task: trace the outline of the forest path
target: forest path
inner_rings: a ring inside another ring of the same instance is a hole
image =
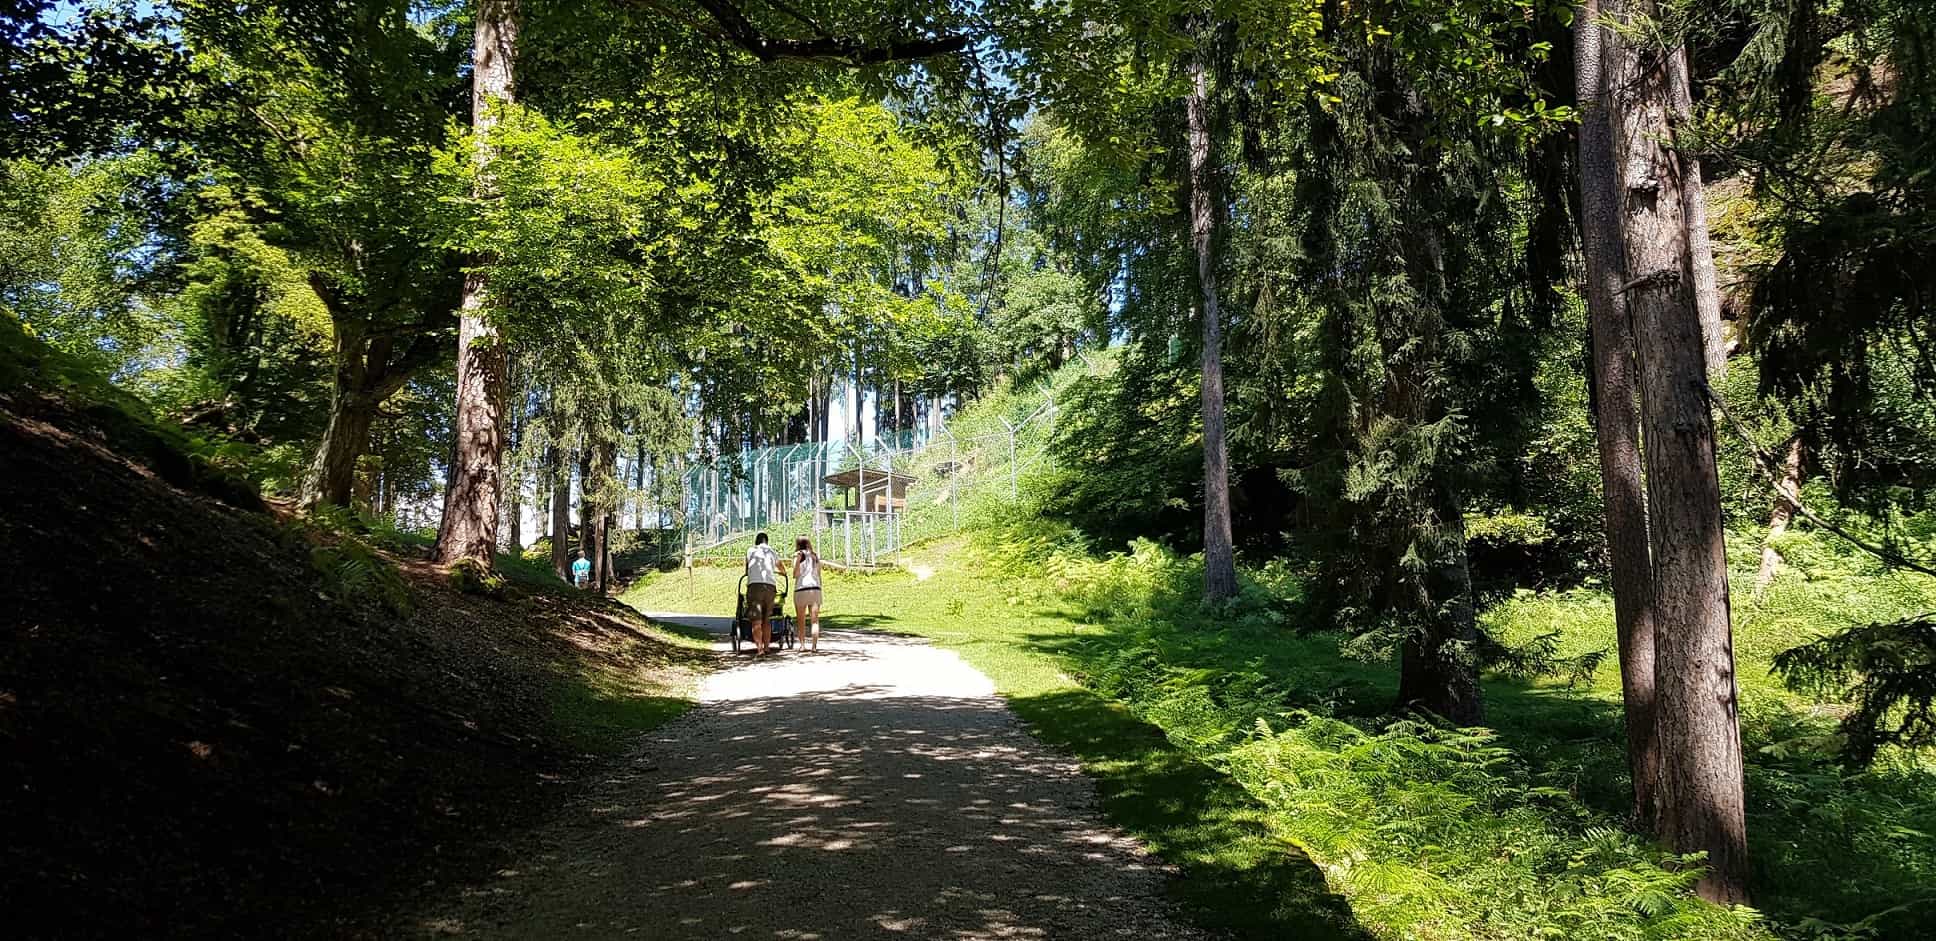
[[[701,705],[655,732],[562,817],[539,831],[528,859],[486,885],[466,887],[437,917],[413,927],[443,934],[487,937],[735,938],[1198,938],[1164,900],[1165,868],[1131,840],[1102,823],[1091,785],[1074,761],[1035,741],[996,695],[991,681],[951,653],[915,639],[837,630],[822,636],[819,652],[782,651],[756,662],[749,655],[727,655],[724,618],[654,615],[721,635],[717,648],[734,662],[711,675],[701,692]]]

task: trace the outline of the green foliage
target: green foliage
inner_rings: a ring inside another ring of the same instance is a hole
[[[90,363],[56,350],[30,334],[23,324],[0,313],[0,395],[24,399],[45,395],[62,399],[121,452],[145,463],[157,476],[178,487],[199,492],[241,509],[263,509],[262,497],[248,481],[239,476],[223,443],[193,436],[174,424],[158,420],[144,401],[99,376]]]
[[[343,538],[331,544],[314,546],[310,554],[311,564],[323,578],[326,591],[341,602],[354,605],[378,604],[398,616],[407,616],[413,604],[409,589],[389,561],[375,554],[371,549],[355,539]]]
[[[503,598],[507,584],[506,579],[473,560],[461,559],[450,566],[446,574],[446,580],[450,587],[459,592],[497,598]]]
[[[1850,695],[1857,707],[1842,719],[1845,760],[1854,767],[1867,766],[1885,746],[1921,747],[1936,744],[1936,621],[1936,615],[1924,615],[1899,621],[1858,626],[1779,653],[1774,658],[1775,669],[1795,688],[1824,697]]]
[[[25,324],[32,333],[98,372],[140,387],[156,372],[166,371],[167,325],[140,284],[148,274],[140,263],[141,222],[122,195],[144,173],[154,172],[153,156],[143,154],[69,168],[19,160],[0,163],[0,311]]]
[[[326,594],[351,607],[379,608],[397,616],[408,616],[415,604],[412,592],[393,562],[370,545],[373,538],[380,542],[385,534],[380,530],[373,533],[370,521],[343,507],[325,505],[304,516],[291,519],[282,525],[285,542],[307,547],[312,568],[320,575]]]
[[[1282,729],[1260,723],[1250,739],[1229,754],[1230,773],[1272,808],[1274,822],[1325,866],[1327,877],[1350,896],[1362,916],[1401,936],[1500,938],[1717,938],[1763,936],[1752,910],[1727,911],[1699,901],[1690,894],[1699,861],[1663,853],[1574,803],[1564,791],[1532,782],[1491,732],[1481,729],[1451,730],[1405,721],[1375,732],[1325,717],[1294,713]]]

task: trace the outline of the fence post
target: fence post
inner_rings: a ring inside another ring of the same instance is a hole
[[[1011,500],[1018,498],[1017,468],[1016,464],[1018,459],[1016,448],[1016,427],[1009,422],[1005,417],[999,417],[1007,432],[1007,444],[1010,468],[1011,486]]]
[[[950,494],[949,498],[953,517],[953,531],[959,532],[958,478],[961,471],[958,444],[954,437],[950,434],[951,457],[950,462]]]
[[[864,512],[866,508],[866,493],[865,488],[866,454],[863,448],[857,444],[854,448],[857,460],[857,475],[856,498],[857,508]]]

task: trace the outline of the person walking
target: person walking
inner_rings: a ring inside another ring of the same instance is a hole
[[[747,616],[752,620],[756,656],[765,656],[770,642],[770,620],[775,612],[777,596],[777,580],[780,564],[777,554],[769,544],[768,533],[759,532],[747,554],[745,563]]]
[[[822,599],[822,587],[820,561],[810,538],[803,536],[796,538],[796,552],[793,562],[795,584],[794,593],[796,611],[797,639],[804,642],[808,637],[808,625],[811,618],[811,650],[817,653],[817,643],[820,632],[820,611]]]
[[[591,563],[585,556],[582,550],[576,553],[576,558],[571,567],[573,581],[576,587],[583,589],[587,587],[590,579]]]

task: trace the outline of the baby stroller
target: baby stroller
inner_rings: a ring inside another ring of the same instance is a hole
[[[770,621],[771,643],[777,647],[790,649],[796,646],[796,633],[791,620],[785,617],[784,610],[789,591],[789,580],[787,575],[780,573],[778,579],[774,608]],[[754,620],[750,615],[747,599],[747,576],[742,575],[738,583],[734,621],[730,632],[731,648],[737,654],[744,644],[749,647],[756,646],[753,634]]]

